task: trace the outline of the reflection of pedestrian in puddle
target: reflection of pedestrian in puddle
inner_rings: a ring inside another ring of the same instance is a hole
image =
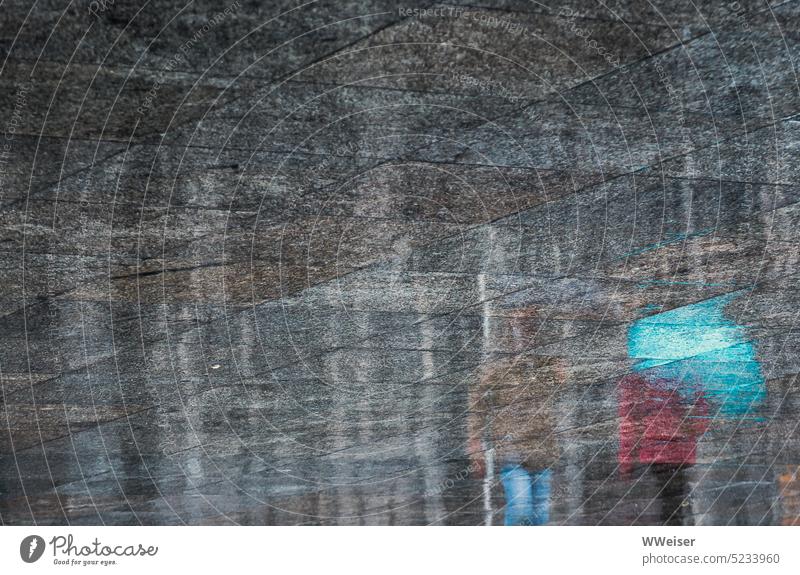
[[[661,521],[666,524],[683,524],[683,510],[689,491],[685,470],[696,462],[697,439],[706,431],[708,424],[706,402],[700,392],[692,398],[686,391],[679,393],[672,381],[649,380],[638,373],[626,376],[620,383],[619,398],[620,432],[618,457],[621,472],[625,475],[630,474],[636,464],[645,464],[655,478],[660,491],[657,496],[661,501]]]
[[[629,474],[637,463],[647,465],[661,486],[659,496],[662,501],[662,518],[667,523],[681,522],[681,507],[686,505],[689,489],[684,471],[696,461],[698,440],[709,428],[716,418],[732,419],[738,422],[754,418],[752,412],[762,403],[765,393],[765,382],[756,359],[754,346],[746,337],[744,329],[723,315],[724,308],[737,294],[729,294],[645,318],[633,324],[628,333],[628,355],[638,360],[633,373],[624,377],[619,384],[620,435],[618,455],[621,473]]]
[[[622,473],[629,473],[634,464],[661,464],[677,466],[695,464],[697,440],[705,431],[708,425],[706,402],[701,393],[688,397],[687,391],[679,392],[674,381],[649,379],[639,374],[631,374],[622,379],[619,386],[619,410],[620,420],[619,461]]]
[[[505,525],[542,525],[549,522],[552,475],[550,468],[556,460],[558,451],[553,433],[554,423],[550,411],[554,393],[565,377],[559,358],[526,355],[490,360],[483,370],[477,385],[470,390],[469,447],[473,465],[489,490],[495,483],[495,474],[498,473],[505,501]],[[510,320],[510,329],[504,333],[513,340],[529,336],[530,331],[525,326],[530,324],[530,318],[516,317]],[[512,348],[518,341],[509,341]]]

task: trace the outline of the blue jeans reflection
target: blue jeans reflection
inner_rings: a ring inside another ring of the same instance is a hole
[[[549,505],[551,485],[551,473],[549,469],[533,472],[529,471],[518,465],[505,465],[501,471],[501,479],[504,491],[506,504],[505,521],[505,526],[538,525],[545,525],[549,519]]]

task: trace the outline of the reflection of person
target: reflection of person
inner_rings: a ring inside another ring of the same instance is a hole
[[[637,464],[644,464],[660,485],[659,497],[662,501],[662,518],[668,523],[681,522],[681,512],[689,490],[685,470],[695,463],[698,441],[708,428],[712,417],[744,419],[761,403],[766,391],[754,347],[743,328],[725,316],[725,308],[739,293],[735,292],[642,318],[630,326],[628,333],[628,355],[637,361],[632,372],[621,380],[619,386],[619,412],[620,422],[618,459],[622,474],[629,474]]]
[[[698,440],[708,428],[708,406],[701,392],[694,395],[679,382],[635,373],[624,377],[619,384],[619,409],[620,423],[618,456],[621,473],[628,475],[637,463],[647,465],[647,470],[655,477],[659,487],[658,498],[661,503],[661,518],[664,524],[683,524],[683,510],[689,490],[686,469],[695,463]]]
[[[620,437],[618,454],[621,471],[628,474],[635,463],[650,464],[690,465],[695,463],[698,439],[708,428],[707,403],[700,393],[696,398],[686,398],[686,392],[681,392],[679,382],[649,378],[639,374],[629,374],[622,379],[619,386]]]
[[[548,522],[552,476],[550,468],[557,458],[557,445],[553,434],[554,424],[550,411],[553,394],[564,379],[564,372],[560,359],[529,355],[522,355],[489,362],[484,368],[477,384],[470,391],[469,448],[474,467],[482,478],[498,469],[506,504],[505,525],[541,525]],[[520,329],[522,320],[512,320],[511,338],[517,338],[527,330]]]

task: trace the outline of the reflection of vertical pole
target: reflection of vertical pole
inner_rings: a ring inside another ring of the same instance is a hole
[[[485,471],[482,488],[483,490],[483,500],[485,516],[485,525],[492,525],[492,521],[493,511],[491,501],[491,490],[493,482],[494,470],[494,448],[487,448],[486,443],[483,438],[481,441],[481,447],[485,455]],[[486,275],[482,273],[478,275],[478,282],[479,296],[482,303],[482,359],[484,363],[489,359],[491,335],[490,330],[490,303],[488,300],[486,286]]]
[[[491,334],[490,324],[491,310],[491,304],[487,288],[487,269],[491,270],[491,262],[495,258],[499,261],[503,259],[503,254],[494,254],[495,232],[494,228],[490,226],[487,231],[488,235],[487,239],[488,241],[489,250],[481,264],[482,269],[477,278],[478,282],[479,295],[482,306],[483,334],[483,350],[484,360],[486,360],[490,350]]]
[[[490,320],[491,316],[491,305],[487,291],[487,278],[485,273],[479,273],[477,279],[480,300],[482,304],[482,359],[484,364],[489,361],[492,337]],[[482,486],[485,517],[484,523],[488,526],[492,526],[493,516],[493,511],[491,494],[494,481],[494,450],[493,445],[487,448],[486,441],[482,438],[481,447],[485,454],[485,472]],[[490,226],[488,233],[489,252],[483,263],[484,271],[492,258],[492,252],[494,244],[494,229]],[[489,430],[491,423],[487,420],[487,427],[484,431],[484,438]]]
[[[482,273],[478,275],[478,281],[479,297],[482,304],[482,334],[483,338],[482,342],[483,360],[485,361],[489,353],[490,345],[489,346],[490,338],[490,303],[488,300],[486,286],[486,275]]]
[[[446,479],[441,465],[436,464],[440,461],[434,447],[441,444],[438,437],[430,437],[420,433],[415,433],[415,449],[423,475],[425,493],[430,495],[426,496],[424,504],[425,508],[426,521],[431,524],[439,521],[447,514],[442,502],[441,490],[436,487],[443,485]],[[422,381],[427,383],[422,385],[422,403],[420,411],[429,412],[431,417],[435,416],[436,386],[427,384],[428,380],[435,376],[435,365],[432,350],[435,344],[433,336],[433,327],[431,322],[421,322],[422,348],[421,359],[423,370],[421,377]]]
[[[493,518],[493,511],[491,497],[491,492],[493,483],[494,471],[494,448],[485,449],[485,473],[483,481],[483,498],[485,517],[484,525],[491,526]],[[481,441],[482,448],[485,448],[485,442]]]

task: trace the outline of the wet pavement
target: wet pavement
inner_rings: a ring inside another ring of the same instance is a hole
[[[800,0],[726,3],[503,0],[399,6],[386,0],[309,2],[53,2],[10,2],[0,19],[0,254],[4,271],[0,292],[0,518],[3,524],[273,524],[657,525],[800,524],[800,311],[800,85],[798,79]]]

